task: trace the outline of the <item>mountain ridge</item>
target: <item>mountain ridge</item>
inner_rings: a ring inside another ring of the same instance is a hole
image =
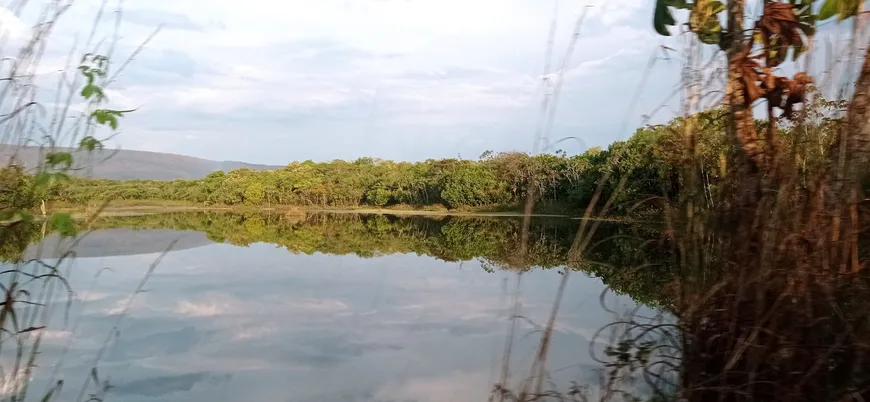
[[[90,152],[77,150],[73,148],[56,148],[55,152],[69,152],[73,154],[74,165],[73,175],[78,176],[119,180],[167,180],[203,178],[210,173],[219,170],[228,171],[241,168],[247,168],[257,171],[278,169],[282,166],[250,163],[230,160],[218,161],[178,154],[148,151],[104,149]],[[4,165],[13,161],[22,165],[27,169],[32,169],[39,165],[40,148],[35,147],[0,144],[0,161]]]

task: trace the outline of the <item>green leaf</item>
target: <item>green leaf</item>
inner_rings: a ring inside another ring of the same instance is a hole
[[[99,109],[92,112],[92,116],[98,124],[107,125],[111,126],[113,129],[117,130],[118,126],[118,117],[121,117],[125,114],[134,111],[138,109],[122,110]]]
[[[864,0],[840,0],[841,7],[840,8],[840,12],[839,21],[842,21],[848,18],[853,17],[858,15],[859,7]]]
[[[657,0],[654,15],[653,25],[657,33],[663,36],[669,36],[671,35],[667,28],[667,26],[675,25],[676,23],[668,8],[670,1],[668,0]]]
[[[47,186],[52,184],[56,182],[66,181],[70,180],[69,176],[63,173],[56,173],[42,172],[36,175],[35,185],[39,186]]]
[[[93,84],[95,80],[94,75],[94,73],[89,69],[85,69],[87,70],[82,70],[82,74],[88,79],[88,85],[89,85]]]
[[[699,40],[705,44],[716,44],[720,43],[721,37],[721,29],[718,31],[703,31],[698,33]]]
[[[46,165],[52,168],[55,168],[62,164],[62,167],[67,169],[71,167],[73,163],[73,157],[71,153],[67,152],[50,152],[46,154]]]
[[[713,17],[708,18],[698,33],[699,40],[703,43],[708,44],[716,44],[720,42],[722,30],[722,27],[715,15],[711,16]]]
[[[92,96],[94,92],[95,86],[90,84],[83,87],[81,92],[81,96],[87,99],[91,97]]]
[[[79,149],[90,151],[94,151],[96,149],[104,149],[104,144],[92,136],[87,136],[81,139],[79,146]]]
[[[822,21],[830,18],[837,14],[838,14],[839,4],[841,0],[826,0],[820,10],[818,14],[818,20]]]
[[[863,0],[826,0],[819,12],[817,17],[818,21],[824,21],[834,16],[838,16],[838,22],[857,15],[859,6]]]
[[[105,98],[103,90],[99,87],[90,83],[83,87],[80,95],[86,99],[90,99],[91,97],[95,95],[97,96],[97,100],[101,100]]]
[[[109,125],[113,130],[117,130],[118,124],[117,115],[110,110],[103,109],[99,109],[94,111],[92,115],[97,123],[103,125]]]
[[[72,217],[69,213],[58,213],[52,215],[49,221],[50,226],[52,230],[57,231],[62,237],[75,236],[77,233],[77,229],[74,221]]]

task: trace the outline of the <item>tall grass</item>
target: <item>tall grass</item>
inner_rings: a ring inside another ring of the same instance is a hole
[[[37,195],[72,171],[89,167],[74,160],[72,154],[57,151],[59,147],[72,147],[86,151],[102,149],[104,139],[99,138],[103,128],[117,129],[117,120],[126,112],[106,108],[105,90],[113,84],[125,67],[142,48],[137,48],[122,64],[115,63],[122,13],[123,0],[111,8],[107,0],[100,4],[85,41],[74,45],[69,50],[65,66],[58,72],[43,72],[43,59],[54,43],[58,25],[75,5],[75,0],[48,0],[41,2],[17,0],[10,2],[6,14],[27,19],[32,26],[29,32],[11,32],[8,24],[0,41],[0,142],[18,146],[39,147],[41,160],[27,172],[35,177],[28,188],[15,189]],[[46,210],[43,202],[42,221],[32,216],[27,205],[4,208],[0,226],[0,241],[7,241],[17,225],[41,224],[43,237],[53,231],[77,238],[63,251],[52,253],[62,257],[49,260],[35,258],[0,266],[0,376],[0,399],[12,401],[39,400],[46,401],[57,399],[65,387],[82,385],[76,401],[104,400],[109,385],[99,374],[100,352],[95,358],[89,371],[80,373],[80,378],[61,378],[58,374],[70,346],[68,342],[56,361],[47,361],[39,354],[47,331],[52,328],[76,329],[78,320],[69,318],[69,310],[77,291],[70,286],[71,264],[75,259],[75,246],[87,233],[77,234],[68,214],[54,214]],[[48,388],[31,390],[30,381],[38,367],[52,367]],[[108,21],[107,13],[114,11],[114,25],[108,38],[99,38],[99,27]],[[117,327],[107,335],[103,348],[109,345],[116,335]],[[156,266],[156,261],[144,275],[142,285],[146,282]],[[104,204],[89,216],[90,221],[102,211]],[[56,80],[52,92],[45,92],[51,80]],[[141,290],[131,289],[130,303]],[[18,163],[14,154],[12,159],[4,162],[10,165]],[[42,255],[40,245],[35,255]],[[63,322],[56,321],[58,316],[64,317]]]
[[[870,285],[865,270],[869,256],[866,250],[867,203],[863,199],[870,129],[870,58],[859,71],[853,97],[846,102],[825,102],[826,111],[819,111],[820,100],[806,99],[799,118],[791,123],[777,117],[765,124],[773,134],[776,126],[790,124],[794,135],[775,142],[773,137],[757,139],[761,157],[744,153],[738,140],[723,158],[722,176],[713,194],[709,181],[702,175],[699,120],[705,74],[720,74],[704,70],[697,41],[688,41],[682,87],[686,98],[682,135],[681,189],[677,198],[651,197],[661,206],[664,219],[661,238],[649,240],[673,256],[671,267],[677,279],[667,289],[669,309],[652,318],[631,313],[614,317],[614,323],[602,329],[591,342],[605,341],[611,345],[603,356],[594,355],[605,368],[599,384],[551,384],[545,361],[570,268],[562,276],[552,309],[540,337],[538,352],[528,374],[513,382],[507,374],[516,324],[509,328],[501,379],[494,387],[491,400],[508,401],[560,400],[751,401],[870,401]],[[596,222],[582,219],[572,252],[574,265],[584,262],[589,239],[596,229]],[[606,175],[586,211],[585,217],[605,216],[614,199],[601,197]],[[837,124],[814,124],[813,120],[836,119]],[[851,45],[854,50],[864,39],[852,36]],[[511,318],[521,317],[518,304],[514,305]],[[765,165],[750,166],[756,161],[765,161]],[[722,113],[724,120],[736,115]],[[726,121],[721,127],[736,127]]]

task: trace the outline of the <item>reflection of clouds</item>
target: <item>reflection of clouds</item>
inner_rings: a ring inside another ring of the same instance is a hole
[[[53,340],[66,339],[73,334],[72,332],[67,330],[59,331],[61,330],[43,330],[42,337],[43,340]]]
[[[264,326],[246,326],[238,328],[234,334],[232,339],[236,341],[247,341],[264,338],[265,337],[275,333],[277,329],[273,326]]]
[[[102,300],[108,298],[110,295],[106,293],[89,292],[85,291],[86,292],[76,293],[75,299],[79,301],[86,302]]]
[[[112,392],[120,395],[129,394],[133,394],[152,397],[164,397],[175,392],[186,391],[190,391],[196,384],[205,380],[214,384],[228,381],[232,375],[227,375],[217,376],[206,373],[192,373],[185,374],[155,377],[132,381],[118,385],[113,387]]]
[[[289,364],[318,369],[331,368],[354,359],[362,358],[366,355],[387,352],[400,351],[404,348],[400,345],[387,343],[355,341],[345,336],[332,336],[326,335],[315,339],[299,340],[292,347],[282,351],[276,350],[276,355],[283,359]]]
[[[121,361],[140,358],[155,358],[161,356],[176,356],[186,354],[198,347],[203,341],[206,336],[194,327],[185,327],[180,329],[138,336],[134,334],[129,334],[110,349],[106,361]]]
[[[196,317],[209,317],[229,313],[230,311],[230,306],[228,302],[220,303],[212,301],[198,302],[194,302],[183,300],[178,304],[174,312],[181,315]]]
[[[376,395],[376,400],[386,400],[432,402],[474,402],[488,400],[490,387],[489,382],[491,378],[489,372],[462,372],[456,371],[441,376],[426,378],[414,378],[400,383],[392,382],[383,387]]]
[[[165,400],[274,400],[294,395],[295,400],[341,400],[348,395],[359,395],[351,400],[438,401],[485,400],[492,385],[490,373],[500,358],[514,284],[501,285],[503,278],[514,278],[513,273],[485,273],[476,262],[465,262],[462,270],[434,258],[407,254],[363,259],[352,256],[296,255],[268,245],[255,244],[245,248],[219,244],[169,253],[122,323],[120,339],[108,351],[104,362],[122,377],[118,401]],[[86,319],[75,339],[74,351],[89,355],[110,330],[115,318],[107,315],[121,312],[152,256],[141,255],[77,261],[84,282],[93,277],[88,273],[103,267],[135,267],[105,274],[91,292],[79,294],[75,307],[92,300]],[[587,361],[588,336],[611,318],[596,305],[601,286],[598,280],[576,276],[569,285],[565,314],[559,313],[551,354],[553,368]],[[525,275],[521,297],[522,315],[539,324],[545,322],[561,275],[541,271]],[[526,373],[537,343],[534,335],[517,341],[516,373]],[[212,390],[214,384],[197,376],[219,367],[234,373],[226,394]],[[518,338],[534,328],[520,321]],[[189,275],[193,265],[197,275]]]
[[[396,286],[406,290],[415,291],[439,291],[455,289],[458,286],[460,286],[460,278],[429,276],[423,276],[425,277],[413,278],[407,278],[400,282],[396,283]]]
[[[123,298],[115,303],[112,307],[105,310],[105,314],[110,315],[115,315],[123,313],[128,307],[131,308],[134,306],[129,304],[136,298],[132,295]]]
[[[427,316],[455,319],[459,319],[464,320],[482,318],[493,319],[499,308],[499,300],[495,299],[482,299],[473,301],[469,301],[445,299],[440,299],[440,295],[432,295],[431,299],[420,297],[419,302],[403,306],[398,307],[398,310],[415,315],[419,314],[423,318]]]
[[[285,305],[286,307],[300,312],[317,313],[337,313],[347,309],[348,305],[338,300],[330,299],[324,299],[320,300],[316,299],[303,299],[299,300],[291,300]]]
[[[176,314],[193,317],[208,317],[242,315],[248,316],[279,313],[283,315],[292,314],[338,314],[348,309],[348,305],[340,300],[331,299],[300,298],[291,296],[271,297],[267,296],[259,300],[248,299],[244,300],[225,294],[214,293],[198,300],[190,299],[178,301],[172,311]]]

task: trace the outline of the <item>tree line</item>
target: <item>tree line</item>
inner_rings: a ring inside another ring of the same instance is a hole
[[[0,170],[0,204],[18,207],[35,207],[40,200],[80,204],[110,200],[175,201],[208,206],[249,206],[256,207],[291,205],[309,207],[401,207],[431,209],[510,209],[524,203],[530,190],[538,206],[582,209],[589,203],[602,177],[609,171],[610,177],[602,188],[605,198],[615,193],[613,210],[617,214],[656,214],[662,204],[651,201],[679,198],[681,185],[680,170],[691,164],[699,168],[700,185],[708,208],[717,207],[720,179],[734,159],[734,146],[726,137],[725,121],[728,113],[722,108],[700,113],[691,128],[700,131],[689,138],[685,135],[687,119],[675,118],[666,124],[641,127],[628,140],[614,142],[606,149],[594,148],[570,157],[565,153],[531,155],[519,152],[483,153],[478,160],[458,159],[431,159],[420,162],[397,162],[364,157],[353,161],[336,160],[329,162],[294,162],[277,170],[255,171],[244,168],[227,172],[217,171],[197,180],[114,180],[71,177],[38,187],[31,186],[33,178],[16,165]],[[796,136],[796,128],[783,123],[776,127],[784,147],[801,147],[798,169],[810,171],[824,161],[818,149],[824,149],[841,121],[834,117],[841,104],[818,97],[808,108],[808,120]],[[757,121],[759,128],[767,122]]]
[[[294,162],[277,170],[255,171],[246,168],[214,172],[201,179],[164,181],[156,180],[114,180],[71,177],[40,190],[38,194],[25,190],[31,180],[19,167],[13,166],[0,171],[0,189],[10,196],[0,199],[21,206],[32,206],[40,200],[82,204],[107,200],[179,201],[212,206],[269,206],[290,205],[310,207],[406,207],[441,209],[483,208],[490,207],[496,209],[515,206],[525,202],[530,190],[540,204],[553,206],[582,205],[590,199],[600,178],[609,169],[617,169],[619,175],[631,176],[624,199],[639,199],[641,195],[660,193],[662,181],[671,181],[673,167],[663,154],[670,130],[665,126],[651,127],[641,129],[627,141],[614,143],[607,149],[594,148],[570,157],[564,153],[531,155],[519,152],[485,153],[477,160],[459,159],[431,159],[420,162],[397,162],[364,157],[353,161],[336,160],[329,162]],[[619,149],[623,154],[618,166],[611,163]]]

